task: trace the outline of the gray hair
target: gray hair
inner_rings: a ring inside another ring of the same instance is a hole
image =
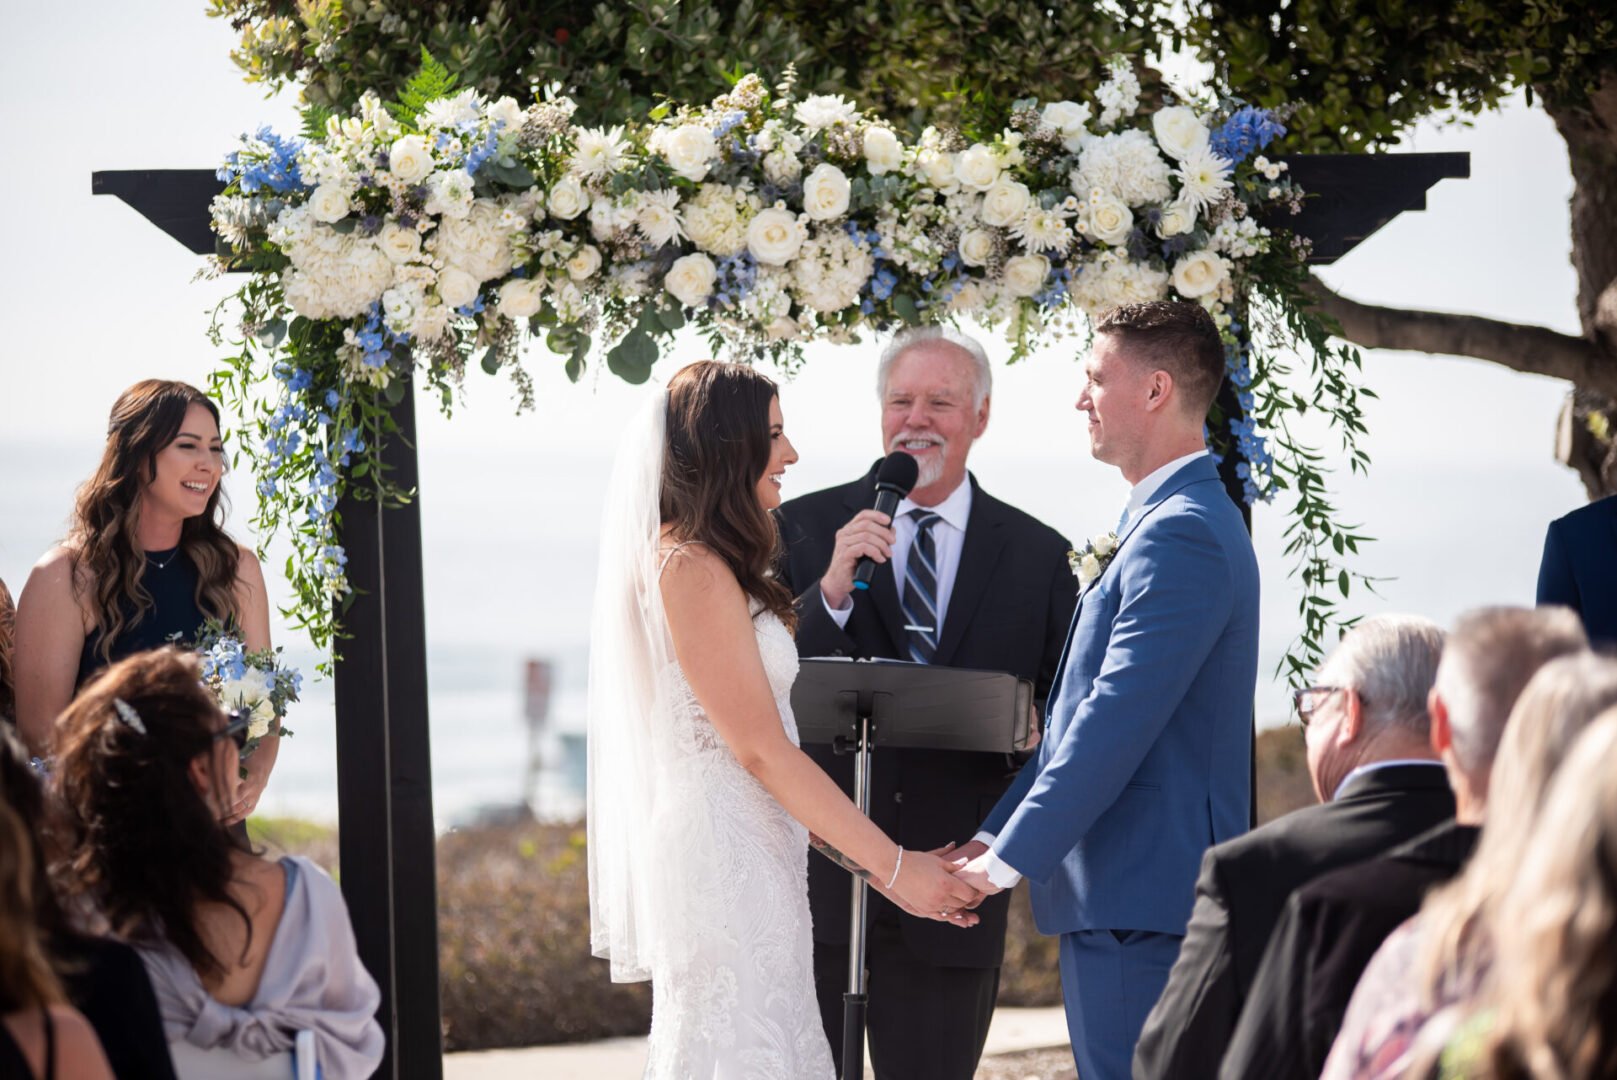
[[[942,324],[907,328],[896,334],[883,351],[878,364],[877,385],[878,399],[885,399],[890,368],[894,361],[906,351],[924,344],[942,342],[955,346],[968,354],[974,365],[973,380],[973,408],[980,408],[991,392],[992,379],[990,362],[984,349],[975,339],[951,327]]]
[[[1399,728],[1424,740],[1429,737],[1428,695],[1434,683],[1446,637],[1439,624],[1416,615],[1388,614],[1365,619],[1346,633],[1318,670],[1319,682],[1353,689],[1360,696],[1366,729]]]
[[[1437,676],[1437,687],[1448,709],[1457,764],[1469,776],[1485,776],[1496,755],[1506,723],[1519,696],[1537,671],[1553,658],[1586,650],[1588,641],[1579,616],[1569,608],[1489,607],[1470,612],[1457,620]]]

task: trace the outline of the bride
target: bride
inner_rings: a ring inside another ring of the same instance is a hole
[[[797,670],[792,596],[770,571],[779,539],[769,510],[780,503],[780,475],[797,457],[784,433],[775,384],[747,366],[705,361],[681,369],[632,424],[618,455],[604,513],[590,669],[588,831],[593,953],[609,960],[613,981],[652,980],[654,1005],[646,1078],[832,1080],[833,1065],[814,996],[806,874],[809,843],[909,911],[963,926],[975,924],[976,892],[955,879],[937,853],[904,851],[868,820],[800,749],[789,696]]]

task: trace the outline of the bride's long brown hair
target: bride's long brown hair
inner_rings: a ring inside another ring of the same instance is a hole
[[[768,468],[771,454],[769,408],[778,391],[774,381],[744,365],[701,360],[680,370],[669,382],[665,449],[660,498],[660,516],[678,541],[701,541],[730,567],[746,595],[794,629],[793,596],[773,573],[781,544],[776,522],[758,501],[757,486]]]
[[[113,641],[152,607],[154,600],[141,583],[146,561],[136,536],[141,493],[156,477],[156,455],[178,436],[189,406],[200,403],[219,424],[219,408],[204,393],[181,381],[143,380],[123,392],[112,407],[102,460],[95,474],[79,489],[68,541],[74,557],[74,587],[80,598],[88,597],[100,638],[97,651],[103,664],[110,661]],[[235,585],[239,548],[221,528],[227,508],[221,484],[216,485],[203,513],[183,521],[180,546],[198,570],[197,603],[205,615],[225,621],[237,612]],[[126,598],[132,603],[133,618],[119,600]]]

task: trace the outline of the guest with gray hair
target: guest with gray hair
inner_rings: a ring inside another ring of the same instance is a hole
[[[949,327],[903,330],[884,350],[876,371],[883,453],[910,453],[918,464],[918,482],[891,519],[873,510],[875,466],[860,480],[791,500],[778,510],[784,544],[783,579],[797,597],[799,655],[897,659],[1014,673],[1033,682],[1041,716],[1076,603],[1077,587],[1066,559],[1070,544],[1050,527],[987,494],[967,470],[967,455],[989,420],[992,382],[988,357],[979,343]],[[978,927],[943,932],[873,896],[867,941],[869,1054],[877,1077],[971,1078],[992,1016],[1003,954],[1009,893],[983,901]],[[882,750],[872,763],[871,818],[906,848],[928,850],[973,834],[985,811],[1007,789],[1017,763],[1001,755],[929,750]],[[817,991],[833,1055],[840,1055],[850,921],[848,876],[830,862],[815,859],[809,873]],[[852,757],[810,746],[810,755],[852,795]],[[861,555],[878,564],[868,592],[856,592],[852,577]]]
[[[1426,707],[1444,646],[1444,632],[1432,621],[1412,615],[1385,615],[1365,620],[1347,633],[1318,669],[1315,683],[1294,693],[1304,732],[1308,767],[1321,805],[1302,809],[1209,849],[1204,857],[1186,936],[1163,993],[1146,1021],[1131,1069],[1135,1078],[1207,1077],[1222,1059],[1243,1012],[1268,940],[1292,891],[1330,870],[1371,858],[1452,818],[1456,806],[1441,764],[1431,746]]]

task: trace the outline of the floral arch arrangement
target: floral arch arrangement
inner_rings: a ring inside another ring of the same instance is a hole
[[[1047,337],[1087,332],[1087,317],[1120,303],[1174,296],[1206,305],[1224,334],[1234,409],[1210,417],[1211,441],[1233,444],[1249,503],[1290,488],[1298,497],[1287,537],[1304,587],[1302,646],[1290,654],[1294,675],[1313,662],[1334,606],[1325,585],[1347,592],[1351,573],[1332,562],[1363,538],[1337,526],[1323,493],[1321,455],[1290,437],[1288,416],[1317,408],[1335,424],[1353,469],[1365,466],[1352,349],[1334,346],[1303,294],[1307,243],[1262,224],[1304,196],[1263,149],[1286,130],[1275,113],[1234,102],[1172,105],[1142,117],[1132,65],[1118,57],[1092,103],[1017,101],[1004,128],[985,132],[927,127],[916,140],[837,96],[795,97],[791,71],[774,91],[752,74],[705,106],[662,104],[643,121],[594,130],[572,124],[573,102],[554,93],[528,106],[455,88],[453,76],[424,52],[422,71],[394,104],[367,95],[352,116],[310,109],[303,139],[246,135],[219,172],[229,186],[212,206],[223,268],[256,270],[239,293],[242,335],[213,387],[250,420],[242,449],[260,473],[258,526],[288,529],[296,552],[286,568],[299,597],[289,613],[322,648],[331,645],[347,584],[335,510],[343,488],[385,500],[409,497],[389,484],[378,455],[409,375],[440,389],[446,408],[470,364],[510,374],[523,405],[534,400],[518,351],[525,336],[542,336],[576,382],[594,354],[626,381],[645,381],[667,337],[692,322],[722,355],[796,365],[808,341],[847,342],[905,324],[968,318],[1004,333],[1017,360]],[[1285,348],[1305,353],[1313,391],[1304,397],[1286,384]],[[258,389],[267,374],[279,385],[268,399]]]

